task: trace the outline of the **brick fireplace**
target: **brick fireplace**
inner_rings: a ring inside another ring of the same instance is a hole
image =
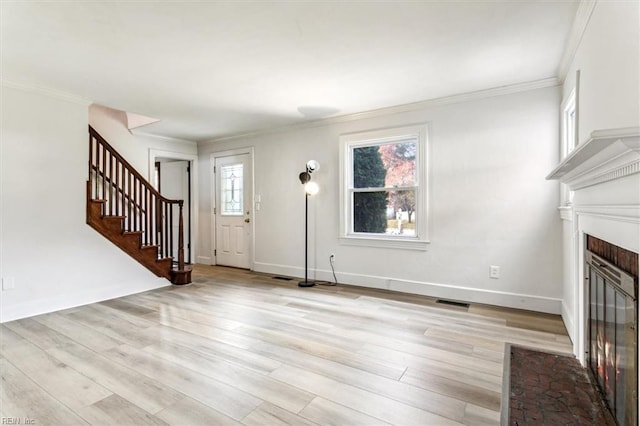
[[[585,246],[585,291],[588,300],[587,315],[587,337],[586,366],[610,413],[618,425],[637,425],[637,412],[638,366],[637,348],[638,266],[638,255],[606,241],[587,235]]]
[[[572,191],[571,202],[559,208],[563,224],[564,277],[562,303],[562,316],[574,346],[574,353],[583,365],[594,373],[595,381],[602,382],[604,398],[619,424],[637,424],[638,414],[638,331],[637,294],[623,301],[621,296],[637,290],[615,293],[621,287],[605,287],[603,277],[613,278],[610,271],[619,270],[631,277],[637,289],[637,265],[640,248],[640,128],[625,128],[593,132],[590,139],[579,145],[547,178],[562,181],[564,191]],[[614,322],[616,315],[624,316],[625,326],[619,325],[619,334],[626,334],[632,343],[619,343],[624,346],[631,344],[633,351],[619,349],[619,352],[632,357],[616,368],[616,360],[611,349],[612,343],[603,340],[616,334]],[[631,382],[633,389],[618,392],[618,396],[607,395],[607,386],[620,385]],[[600,326],[601,334],[593,325],[591,312],[595,309],[595,317],[609,309],[609,315]],[[632,380],[627,379],[616,381],[619,370],[634,376]],[[622,271],[621,263],[635,263],[635,271]],[[617,298],[620,306],[606,302]],[[629,302],[633,305],[633,313],[629,314]],[[626,371],[632,365],[633,371]],[[590,297],[595,293],[595,300]]]

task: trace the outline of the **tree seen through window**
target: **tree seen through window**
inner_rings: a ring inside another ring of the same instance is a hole
[[[353,147],[353,230],[357,233],[398,234],[405,235],[415,235],[414,216],[416,205],[416,160],[417,144],[415,139],[365,146]]]

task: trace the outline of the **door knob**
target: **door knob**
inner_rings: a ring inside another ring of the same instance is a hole
[[[248,218],[244,219],[245,224],[246,223],[249,223],[251,221],[249,220],[251,219]]]

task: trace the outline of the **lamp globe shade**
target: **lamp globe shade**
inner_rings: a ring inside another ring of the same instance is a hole
[[[312,182],[308,182],[305,186],[305,192],[310,195],[315,195],[319,192],[319,188],[318,183],[310,181]]]
[[[316,171],[319,170],[320,166],[320,164],[315,160],[309,160],[306,165],[307,170],[311,173]]]

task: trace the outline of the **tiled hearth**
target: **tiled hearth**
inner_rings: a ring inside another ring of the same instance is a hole
[[[575,358],[566,355],[537,351],[510,344],[507,348],[510,357],[509,370],[504,373],[509,375],[509,398],[503,402],[509,404],[508,415],[504,417],[503,424],[511,426],[536,425],[592,425],[611,426],[615,424],[609,415],[586,371]]]

